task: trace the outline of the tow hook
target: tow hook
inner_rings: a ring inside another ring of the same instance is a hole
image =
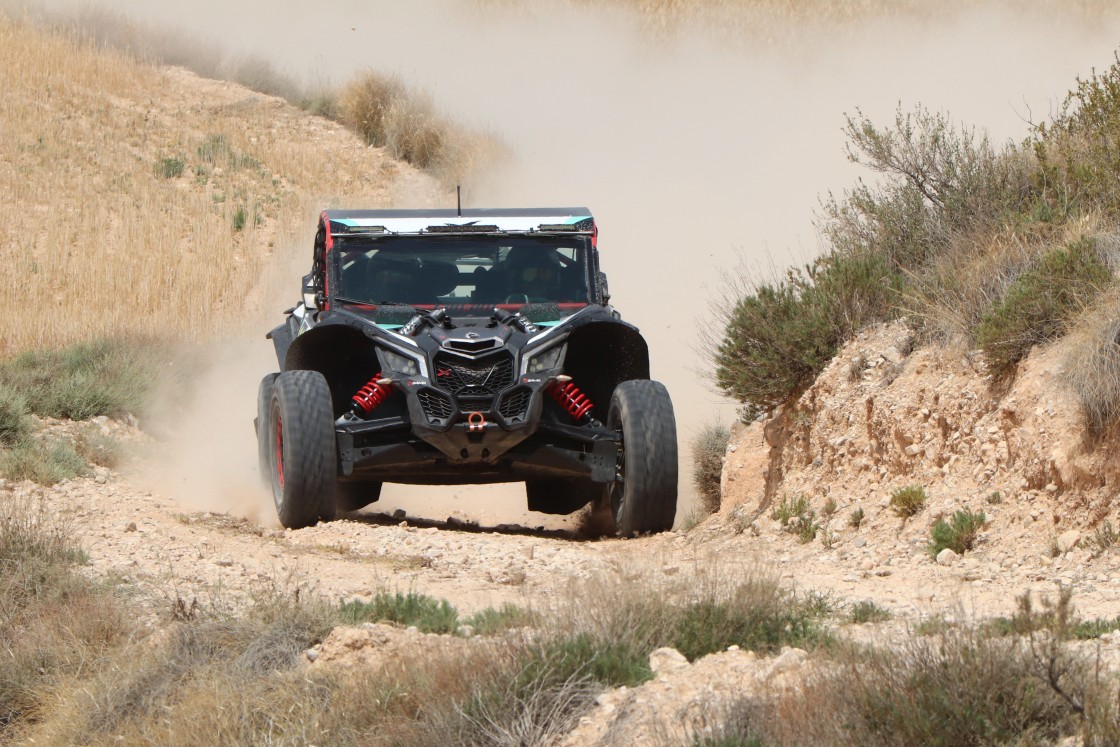
[[[481,412],[475,411],[468,414],[468,432],[481,432],[485,429],[486,423],[484,415]]]

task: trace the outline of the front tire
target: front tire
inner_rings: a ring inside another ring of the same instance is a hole
[[[285,528],[299,528],[312,525],[321,519],[329,522],[335,515],[336,446],[332,402],[328,384],[320,372],[298,370],[280,373],[275,380],[269,409],[270,473],[274,500],[280,522]]]
[[[608,426],[621,436],[616,480],[610,486],[609,497],[618,535],[624,536],[669,530],[673,525],[676,509],[678,481],[678,466],[675,418],[671,400],[666,389],[661,383],[647,380],[624,381],[617,386],[612,397],[608,418]]]
[[[266,487],[271,486],[271,455],[270,457],[271,443],[269,423],[269,414],[274,383],[278,375],[277,373],[270,373],[262,378],[258,392],[256,426],[258,445],[258,464],[259,474]]]

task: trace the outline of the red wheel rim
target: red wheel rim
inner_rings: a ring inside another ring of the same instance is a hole
[[[276,445],[276,457],[275,461],[276,467],[276,473],[279,486],[282,490],[284,486],[283,443],[282,418],[277,414],[275,441]]]

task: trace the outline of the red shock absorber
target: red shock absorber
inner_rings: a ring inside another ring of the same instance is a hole
[[[588,397],[571,381],[562,382],[555,379],[549,386],[547,391],[577,422],[581,422],[587,418],[594,405]]]
[[[390,386],[380,383],[382,376],[380,371],[352,397],[351,411],[358,416],[367,415],[384,401],[391,391]]]

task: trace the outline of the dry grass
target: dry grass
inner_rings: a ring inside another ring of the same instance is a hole
[[[373,207],[391,204],[393,182],[403,172],[382,153],[365,147],[342,127],[224,83],[197,79],[183,72],[139,63],[125,54],[64,33],[50,33],[0,14],[0,67],[11,72],[0,95],[7,125],[0,146],[0,248],[9,258],[2,271],[6,283],[35,304],[35,313],[16,314],[0,346],[0,355],[123,333],[201,341],[246,324],[246,307],[254,311],[278,284],[275,277],[293,251],[301,257],[310,245],[314,210],[338,202]],[[221,160],[208,159],[207,145],[219,139],[227,150]],[[165,177],[164,159],[183,161],[181,176]]]
[[[96,670],[100,662],[134,633],[134,626],[107,589],[91,584],[74,572],[73,565],[82,561],[81,553],[71,542],[66,530],[44,504],[31,498],[0,494],[0,649],[4,662],[0,669],[0,743],[6,743],[28,724],[45,718],[53,702],[53,688],[68,677]]]
[[[1072,331],[1064,343],[1066,380],[1079,400],[1093,432],[1100,433],[1120,418],[1120,289],[1112,288],[1101,296],[1094,305],[1088,308],[1074,324]]]
[[[369,70],[359,75],[343,88],[338,98],[338,110],[341,120],[361,135],[372,145],[386,148],[392,156],[433,172],[450,186],[468,180],[481,163],[500,155],[501,147],[494,136],[469,131],[455,125],[438,113],[429,94],[408,88],[400,78]]]
[[[709,514],[719,511],[721,500],[721,482],[724,458],[730,438],[730,429],[722,424],[709,424],[702,429],[692,442],[691,449],[693,460],[693,483],[701,498],[701,512]]]

